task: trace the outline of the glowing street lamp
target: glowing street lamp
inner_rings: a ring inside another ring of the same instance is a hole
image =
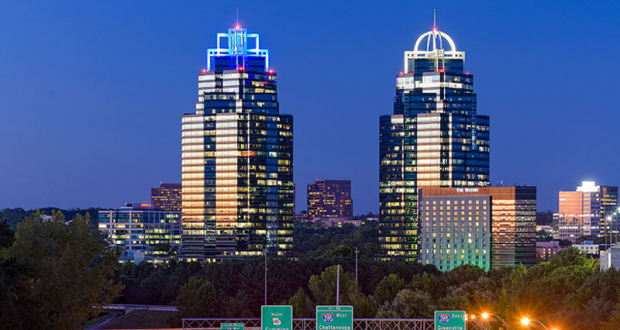
[[[514,328],[499,316],[500,315],[495,314],[491,314],[487,312],[483,312],[481,315],[482,319],[483,319],[486,321],[487,325],[487,329],[490,329],[490,316],[492,316],[494,317],[503,323],[507,330],[508,329],[512,329]]]
[[[559,330],[556,328],[549,329],[545,324],[538,320],[530,320],[529,318],[525,317],[520,320],[522,325],[527,326],[532,322],[535,322],[539,324],[546,330]]]

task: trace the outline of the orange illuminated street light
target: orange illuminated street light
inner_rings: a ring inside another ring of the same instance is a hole
[[[535,322],[539,324],[546,330],[559,330],[556,328],[552,328],[550,329],[544,324],[540,321],[538,320],[530,320],[529,318],[525,317],[523,317],[520,321],[523,326],[528,326],[531,322]]]

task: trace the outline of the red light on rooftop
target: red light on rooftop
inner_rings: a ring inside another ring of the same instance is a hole
[[[208,70],[204,69],[203,68],[202,73],[206,73],[207,71]]]
[[[274,70],[273,69],[269,69],[269,73],[274,73]]]
[[[240,24],[237,23],[235,26],[236,29],[240,29],[240,27],[241,29]]]
[[[243,71],[244,70],[243,66],[240,66],[237,68],[239,71]]]
[[[437,31],[437,27],[433,27],[433,31]]]

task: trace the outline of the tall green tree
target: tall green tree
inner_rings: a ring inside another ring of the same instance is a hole
[[[336,305],[337,279],[337,265],[326,268],[320,275],[315,275],[311,276],[308,285],[316,303],[320,305]],[[349,272],[344,272],[343,267],[340,267],[340,286],[339,294],[340,304],[350,304],[351,300],[348,293],[357,291],[354,275]]]
[[[373,296],[377,304],[381,305],[388,301],[392,301],[396,296],[399,291],[405,288],[405,281],[395,274],[390,274],[382,279],[379,283],[376,288]]]
[[[15,237],[14,231],[12,229],[9,223],[5,220],[1,221],[0,222],[0,250],[5,249],[9,247],[13,244]]]
[[[100,233],[90,228],[89,217],[76,216],[70,225],[66,224],[64,216],[61,212],[53,212],[51,221],[41,221],[41,214],[38,210],[19,224],[13,245],[6,250],[7,259],[17,263],[13,267],[19,267],[27,270],[25,283],[19,280],[11,284],[9,288],[14,294],[14,303],[20,306],[19,316],[21,323],[20,329],[77,329],[89,318],[95,316],[101,311],[101,307],[110,303],[120,293],[122,286],[116,283],[113,277],[117,264],[119,253],[102,240]]]
[[[311,300],[303,288],[299,288],[299,289],[288,301],[288,305],[291,305],[293,309],[293,317],[298,318],[310,318],[314,316],[314,306]]]
[[[204,279],[192,277],[181,289],[176,301],[179,317],[184,318],[215,317],[217,313],[218,305],[215,288],[212,283]]]

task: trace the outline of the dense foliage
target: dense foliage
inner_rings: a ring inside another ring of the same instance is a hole
[[[17,229],[17,224],[36,213],[40,215],[51,215],[58,212],[62,213],[65,219],[74,219],[77,215],[85,216],[88,214],[90,221],[91,228],[97,228],[98,211],[103,209],[98,208],[76,209],[64,210],[52,207],[47,207],[34,210],[25,210],[22,208],[7,208],[0,210],[0,218],[8,223],[13,229]]]
[[[526,316],[563,329],[620,329],[620,273],[614,269],[600,273],[598,261],[589,259],[577,249],[569,248],[548,262],[543,262],[532,268],[500,268],[485,272],[478,267],[466,265],[445,273],[439,272],[435,267],[409,263],[382,262],[375,259],[372,254],[359,252],[358,283],[355,283],[355,247],[378,244],[371,225],[365,227],[315,228],[310,225],[297,226],[295,233],[297,260],[268,259],[268,304],[292,304],[295,317],[314,317],[315,305],[335,303],[336,293],[336,265],[341,265],[340,303],[354,305],[356,317],[401,318],[432,318],[435,310],[464,310],[473,315],[484,311],[494,314],[513,324],[517,324],[520,317]],[[121,266],[120,277],[126,288],[119,302],[151,304],[176,304],[180,308],[179,316],[170,323],[179,324],[181,317],[259,317],[264,298],[264,260],[259,258],[204,265],[172,261],[158,266],[146,264]],[[501,327],[501,322],[495,322],[493,328]]]
[[[35,212],[19,223],[17,232],[13,234],[8,223],[4,220],[0,224],[0,319],[3,329],[77,329],[89,318],[98,314],[100,310],[98,306],[109,304],[120,292],[122,288],[114,279],[119,253],[111,248],[90,225],[88,216],[77,215],[70,224],[66,223],[64,216],[61,212],[53,212],[51,221],[41,221],[41,212]]]
[[[383,262],[375,258],[378,247],[377,223],[372,222],[362,227],[323,228],[297,223],[295,230],[295,258],[291,260],[270,258],[268,262],[268,304],[292,304],[295,317],[314,317],[315,305],[335,303],[337,268],[340,264],[340,303],[354,305],[355,317],[400,318],[432,318],[435,310],[464,310],[471,314],[478,314],[484,311],[497,315],[512,324],[517,324],[520,317],[527,316],[559,329],[585,330],[594,329],[606,330],[620,329],[620,272],[613,269],[601,273],[597,260],[588,258],[575,248],[568,248],[547,262],[543,262],[531,268],[500,268],[485,272],[478,267],[466,265],[445,273],[439,272],[434,266],[409,263]],[[260,258],[230,261],[218,264],[203,264],[182,262],[172,259],[160,265],[131,263],[115,266],[113,254],[88,227],[88,220],[79,216],[67,227],[61,213],[55,212],[53,222],[40,222],[38,214],[27,217],[15,236],[7,222],[0,222],[0,321],[13,328],[30,329],[34,323],[50,329],[71,328],[94,311],[84,307],[100,302],[107,302],[122,288],[109,277],[111,269],[117,268],[116,278],[124,287],[117,303],[178,305],[179,313],[168,321],[177,326],[183,317],[259,317],[264,298],[264,260]],[[357,283],[355,276],[355,247],[359,249]],[[496,320],[491,327],[496,330],[503,324]]]

